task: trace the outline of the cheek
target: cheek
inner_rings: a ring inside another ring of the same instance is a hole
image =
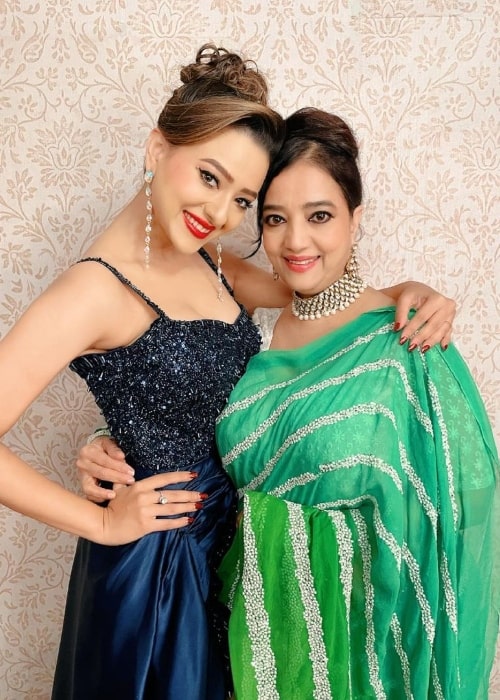
[[[266,254],[268,258],[271,262],[278,257],[278,245],[277,236],[273,236],[272,234],[264,232],[262,240],[263,247]]]
[[[245,210],[240,207],[236,205],[231,205],[227,220],[225,227],[227,233],[231,232],[241,224],[245,216]]]

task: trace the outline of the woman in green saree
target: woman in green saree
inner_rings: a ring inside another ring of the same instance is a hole
[[[277,275],[294,291],[292,303],[280,314],[269,349],[253,357],[217,423],[217,443],[225,467],[238,489],[240,505],[238,533],[220,571],[231,612],[229,635],[236,700],[295,700],[361,698],[475,700],[486,697],[499,622],[493,599],[493,554],[492,517],[498,461],[492,434],[480,396],[468,370],[456,349],[424,346],[408,353],[394,333],[394,301],[364,284],[358,273],[354,241],[360,223],[362,187],[357,163],[358,147],[349,127],[339,117],[308,108],[288,117],[286,141],[259,194],[259,218],[265,249]]]

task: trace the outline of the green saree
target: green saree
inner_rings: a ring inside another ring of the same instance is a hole
[[[498,462],[489,423],[474,381],[455,348],[409,353],[393,331],[394,309],[386,308],[364,314],[340,329],[299,349],[263,352],[253,358],[218,421],[217,440],[223,464],[237,486],[243,513],[233,545],[219,570],[224,583],[223,598],[232,611],[229,628],[231,663],[237,700],[413,699],[486,700],[498,624],[492,589],[493,546],[492,515]]]

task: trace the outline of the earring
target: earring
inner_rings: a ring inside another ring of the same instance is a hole
[[[347,262],[345,266],[345,272],[350,278],[359,277],[359,263],[357,257],[357,248],[358,248],[357,244],[353,244],[350,257]]]
[[[217,269],[218,287],[218,291],[217,295],[219,301],[223,301],[223,292],[222,269],[222,245],[220,239],[217,239],[216,247],[217,257]]]
[[[150,261],[150,249],[152,226],[151,226],[153,218],[152,214],[152,210],[151,193],[152,195],[151,185],[154,175],[153,171],[147,169],[144,174],[145,191],[146,199],[146,220],[144,244],[144,260],[146,267],[149,267]]]
[[[273,266],[273,270],[272,275],[274,281],[278,281],[279,279],[279,275],[277,271],[276,271]]]

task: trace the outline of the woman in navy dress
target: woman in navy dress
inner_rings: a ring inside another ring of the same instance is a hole
[[[245,309],[236,302],[221,270],[216,242],[239,225],[256,199],[270,162],[283,138],[283,119],[267,106],[267,84],[257,70],[237,55],[206,45],[181,72],[181,83],[166,104],[146,143],[143,186],[89,249],[84,259],[73,265],[42,294],[0,344],[0,397],[4,423],[7,429],[56,374],[68,364],[87,382],[112,432],[136,470],[137,483],[129,494],[121,493],[105,508],[46,486],[46,482],[5,447],[0,454],[0,497],[11,506],[81,535],[74,562],[52,696],[56,700],[223,700],[228,690],[223,649],[224,625],[212,574],[231,538],[235,503],[234,489],[214,452],[214,421],[251,356],[259,349],[260,338]],[[263,273],[224,254],[224,269],[240,272],[239,295],[244,304],[250,301],[244,289],[257,288],[256,303],[268,291],[271,303],[283,301],[283,292]],[[40,506],[39,489],[50,494]],[[81,525],[90,513],[93,526]],[[127,526],[120,540],[119,524]],[[96,511],[103,525],[96,527]]]

